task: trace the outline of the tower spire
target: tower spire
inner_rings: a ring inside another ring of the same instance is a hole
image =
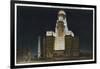
[[[58,12],[58,19],[57,20],[55,31],[57,37],[58,36],[58,34],[63,33],[58,31],[60,31],[60,29],[58,29],[58,27],[62,29],[62,31],[65,31],[63,32],[64,35],[63,36],[65,36],[65,35],[71,35],[72,37],[74,37],[74,33],[68,29],[68,25],[67,24],[66,14],[64,10],[61,10]],[[59,24],[59,23],[62,23],[62,24]],[[60,25],[60,27],[58,25]],[[62,27],[62,28],[61,27]]]

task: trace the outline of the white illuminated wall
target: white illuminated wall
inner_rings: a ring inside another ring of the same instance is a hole
[[[55,38],[54,50],[65,50],[65,42],[64,37],[59,37]]]

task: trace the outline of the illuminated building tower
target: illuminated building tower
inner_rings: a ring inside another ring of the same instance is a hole
[[[67,24],[66,13],[62,10],[61,9],[58,13],[58,18],[56,23],[55,32],[51,31],[47,31],[46,34],[46,36],[43,40],[43,47],[41,53],[42,56],[41,57],[45,58],[43,59],[48,59],[49,58],[57,60],[70,59],[75,57],[79,57],[79,52],[80,54],[79,50],[80,52],[79,43],[79,37],[76,37],[73,32],[69,30]]]

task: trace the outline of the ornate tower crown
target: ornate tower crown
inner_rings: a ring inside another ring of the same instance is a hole
[[[66,13],[62,10],[61,9],[58,13],[58,15],[66,15]]]
[[[65,19],[66,13],[62,10],[61,9],[58,13],[58,20],[64,21],[63,20]]]

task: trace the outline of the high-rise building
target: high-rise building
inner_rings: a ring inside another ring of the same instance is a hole
[[[76,37],[73,32],[69,30],[67,24],[66,13],[62,10],[61,9],[58,13],[58,18],[56,23],[55,32],[53,31],[47,31],[46,33],[46,37],[44,37],[43,42],[43,47],[41,47],[42,51],[41,49],[41,58],[47,59],[58,60],[71,59],[72,58],[79,57],[80,53],[80,52],[79,37]]]

